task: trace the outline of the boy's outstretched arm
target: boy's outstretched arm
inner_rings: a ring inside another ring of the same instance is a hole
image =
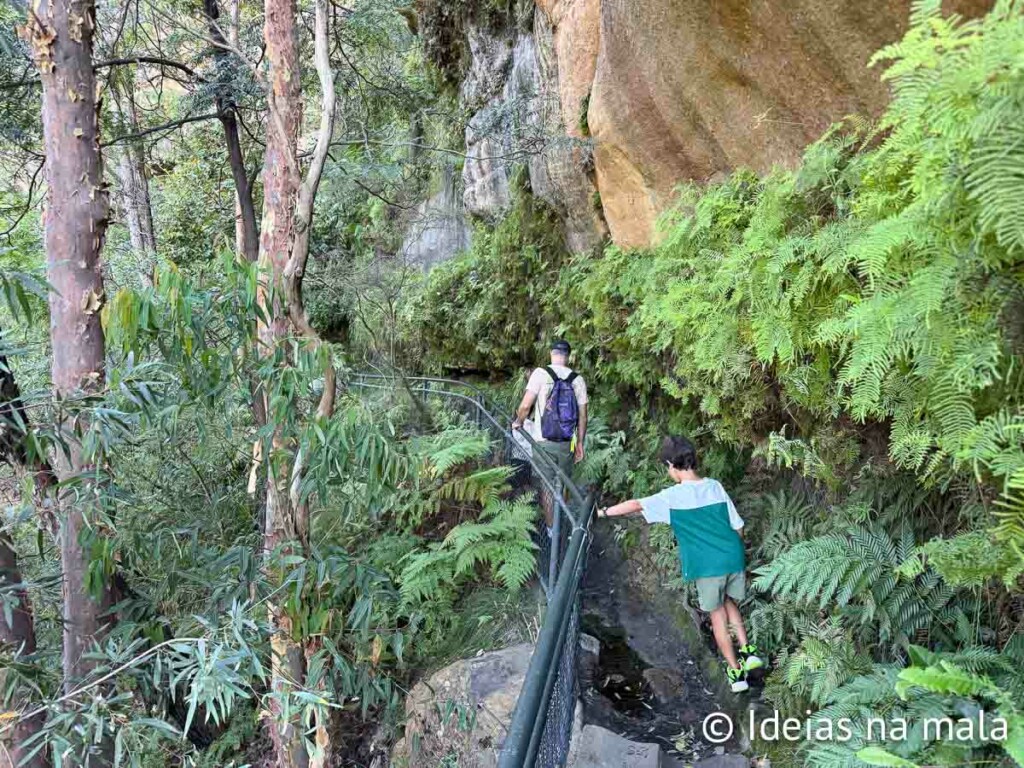
[[[642,513],[642,507],[640,502],[634,499],[623,502],[603,510],[598,510],[598,517],[607,517],[630,516],[637,515]]]

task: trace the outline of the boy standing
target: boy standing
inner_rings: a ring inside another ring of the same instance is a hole
[[[659,455],[660,460],[666,463],[673,485],[650,497],[623,502],[598,513],[598,517],[632,516],[642,514],[648,523],[666,523],[671,525],[678,544],[683,581],[695,581],[700,609],[709,613],[716,643],[728,666],[727,675],[734,693],[749,689],[745,673],[763,666],[754,646],[749,643],[738,605],[745,595],[745,553],[740,533],[744,524],[728,494],[717,480],[700,477],[697,472],[697,458],[694,446],[686,438],[671,436],[664,439]],[[731,626],[740,645],[738,660],[729,631]]]

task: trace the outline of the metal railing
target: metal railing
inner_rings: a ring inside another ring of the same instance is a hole
[[[509,768],[564,766],[567,756],[578,695],[577,664],[580,618],[580,586],[586,565],[594,507],[594,496],[586,496],[526,432],[510,432],[511,417],[498,410],[482,390],[468,383],[450,379],[359,372],[347,375],[347,386],[378,391],[402,391],[426,405],[434,398],[445,402],[491,436],[492,461],[514,466],[513,487],[536,490],[539,501],[550,503],[552,515],[550,532],[541,524],[537,533],[539,578],[548,603],[535,648],[503,746],[499,766]]]

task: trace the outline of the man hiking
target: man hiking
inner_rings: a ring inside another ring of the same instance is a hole
[[[530,434],[538,449],[563,471],[566,476],[571,476],[574,463],[584,458],[584,442],[587,425],[587,390],[584,378],[567,366],[571,348],[567,341],[559,339],[553,342],[550,348],[550,365],[534,369],[527,383],[526,390],[512,425],[513,430],[520,429],[532,413],[532,428]],[[549,534],[553,523],[553,500],[548,493],[542,493],[542,505]],[[555,485],[561,493],[561,482]]]

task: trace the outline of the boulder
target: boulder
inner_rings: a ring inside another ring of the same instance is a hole
[[[405,734],[392,750],[392,765],[407,768],[433,768],[444,760],[464,768],[495,768],[533,650],[533,644],[522,644],[453,663],[415,685],[407,698]]]

